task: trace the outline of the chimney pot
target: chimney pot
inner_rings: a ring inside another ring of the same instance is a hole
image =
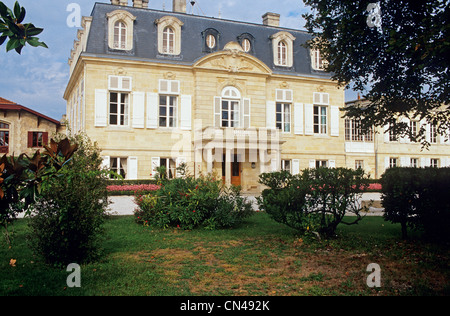
[[[280,27],[279,26],[280,24],[280,14],[268,12],[262,16],[263,20],[263,25]]]
[[[119,5],[119,0],[111,0],[111,4],[115,5]]]
[[[128,0],[119,0],[119,5],[124,6],[128,6]]]
[[[186,13],[186,0],[173,0],[173,12]]]
[[[141,0],[133,0],[133,7],[140,8],[144,7],[143,6],[143,1]]]

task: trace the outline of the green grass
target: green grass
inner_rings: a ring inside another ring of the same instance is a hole
[[[9,249],[2,240],[0,244],[0,295],[76,295],[128,295],[179,296],[234,295],[274,295],[278,296],[299,295],[449,295],[449,285],[448,248],[425,243],[418,240],[402,241],[400,237],[400,227],[386,222],[380,217],[367,217],[357,225],[338,227],[338,238],[319,241],[312,237],[299,236],[291,229],[273,221],[264,213],[257,213],[238,228],[218,231],[199,230],[185,231],[175,229],[157,230],[135,224],[133,216],[111,217],[105,224],[107,235],[103,244],[104,255],[102,260],[81,266],[81,288],[67,288],[66,279],[70,273],[61,268],[48,266],[32,254],[26,243],[27,220],[18,220],[15,225],[13,247]],[[365,268],[373,261],[381,266],[382,287],[375,289],[367,288],[365,281],[368,275]],[[15,266],[10,265],[11,258],[16,260]]]

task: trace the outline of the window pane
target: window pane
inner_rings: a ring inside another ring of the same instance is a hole
[[[160,106],[160,116],[167,116],[167,110],[166,106]]]

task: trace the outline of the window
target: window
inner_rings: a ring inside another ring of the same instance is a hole
[[[294,58],[293,59],[294,43],[295,38],[292,34],[282,31],[275,34],[270,37],[272,41],[274,62],[275,66],[288,67],[292,67]]]
[[[430,160],[430,166],[433,167],[438,168],[439,166],[439,159],[433,158]]]
[[[160,158],[160,167],[164,166],[166,170],[166,175],[168,179],[172,179],[176,177],[176,160],[171,158]]]
[[[119,50],[132,50],[133,46],[133,25],[136,18],[130,13],[124,10],[116,10],[107,14],[108,22],[108,45],[110,49]]]
[[[240,108],[240,103],[241,95],[238,89],[234,87],[227,87],[222,91],[221,114],[221,127],[240,127],[240,117],[241,113]]]
[[[216,39],[214,35],[210,34],[209,34],[206,39],[206,44],[208,48],[213,49],[216,45]]]
[[[128,126],[129,97],[129,93],[115,92],[110,92],[110,100],[109,105],[110,113],[109,118],[110,116],[110,125],[123,126]]]
[[[327,107],[325,106],[314,106],[314,117],[313,121],[314,131],[315,134],[326,134],[327,132]]]
[[[126,179],[127,172],[126,174],[127,166],[127,158],[113,157],[111,157],[110,160],[110,170],[116,173],[121,176],[125,179]],[[112,178],[115,176],[111,175],[111,179]]]
[[[324,71],[327,65],[328,64],[326,60],[323,59],[319,49],[312,49],[311,52],[311,56],[312,68],[316,70],[319,70]]]
[[[281,169],[285,171],[287,171],[291,173],[292,173],[291,160],[281,160]]]
[[[416,169],[419,165],[418,162],[418,158],[411,158],[410,161],[410,166],[412,167],[416,167]]]
[[[355,160],[355,169],[363,169],[364,167],[364,161],[362,160]]]
[[[119,21],[115,23],[114,30],[114,43],[113,48],[118,49],[126,49],[126,26],[124,22],[120,21]]]
[[[346,119],[345,122],[345,140],[347,141],[368,142],[372,142],[373,140],[373,135],[372,128],[370,128],[365,134],[361,127],[361,121],[359,120],[354,120]]]
[[[277,64],[280,66],[286,66],[287,64],[287,45],[282,41],[278,43],[278,52],[277,56],[278,62]]]
[[[391,158],[393,157],[389,158],[389,166],[390,168],[397,167],[398,165],[398,158]]]
[[[315,167],[318,168],[323,167],[327,167],[328,163],[328,161],[326,160],[316,160],[315,163]]]
[[[3,153],[8,153],[9,149],[9,124],[1,122],[0,123],[0,153],[5,154]]]
[[[415,141],[416,136],[417,138],[418,130],[418,121],[413,121],[412,119],[409,123],[410,129],[410,133],[412,137],[412,141]]]
[[[244,52],[248,53],[250,52],[252,47],[251,48],[251,43],[249,39],[245,38],[242,42],[242,45],[241,45],[244,51]]]
[[[163,47],[162,49],[163,53],[168,54],[173,54],[174,52],[175,34],[172,28],[168,27],[166,27],[163,32]]]
[[[289,103],[277,103],[276,106],[276,128],[282,130],[282,132],[290,132],[291,130],[291,104]]]
[[[166,16],[155,21],[158,27],[158,53],[165,55],[181,55],[181,28],[183,24],[180,20],[175,17],[170,16]]]
[[[436,125],[432,124],[429,124],[430,128],[429,133],[430,143],[436,144],[437,142],[437,129]]]
[[[43,145],[48,143],[48,132],[28,132],[28,146],[29,148],[36,147],[43,147]]]
[[[159,127],[176,127],[177,123],[177,96],[172,96],[160,95],[159,100]]]

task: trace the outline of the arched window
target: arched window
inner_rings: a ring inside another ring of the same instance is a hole
[[[114,46],[112,46],[116,49],[126,49],[127,29],[125,23],[122,21],[117,21],[114,26]]]
[[[251,43],[249,39],[245,38],[242,42],[242,47],[244,51],[245,52],[247,53],[251,51]]]
[[[240,117],[241,113],[240,108],[240,103],[241,95],[238,89],[234,87],[225,87],[222,92],[222,120],[221,127],[240,127]]]
[[[287,46],[285,42],[284,41],[280,41],[278,44],[278,65],[282,66],[286,66],[287,64]]]
[[[174,30],[170,27],[165,27],[163,33],[163,53],[168,54],[174,54],[175,38],[175,34]]]
[[[2,122],[0,122],[0,153],[4,154],[9,152],[9,124]]]
[[[206,39],[206,43],[207,47],[211,49],[215,48],[216,44],[216,40],[214,35],[210,34],[209,34]]]

